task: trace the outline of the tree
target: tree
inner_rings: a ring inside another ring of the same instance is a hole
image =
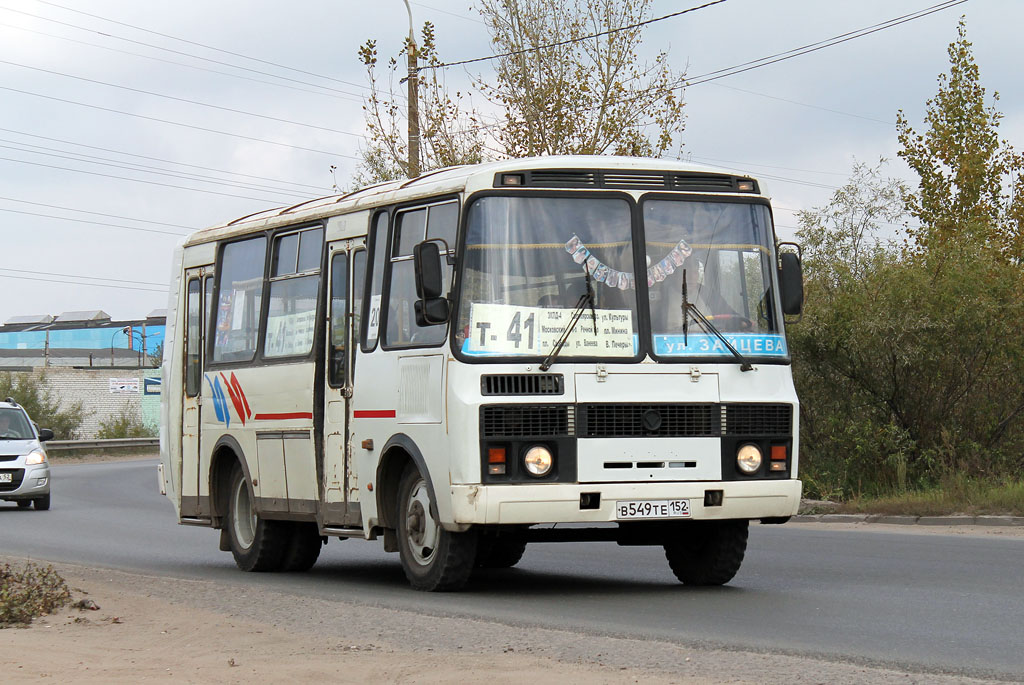
[[[65,407],[46,384],[45,376],[35,377],[28,373],[1,372],[0,377],[0,399],[11,397],[27,411],[30,417],[39,426],[53,430],[56,438],[67,440],[76,439],[86,414],[83,405],[79,400]]]
[[[497,57],[494,82],[478,75],[473,88],[499,110],[487,118],[473,106],[472,93],[448,92],[432,26],[425,23],[418,55],[421,65],[420,100],[422,171],[445,166],[474,163],[490,158],[561,154],[615,154],[659,156],[679,144],[684,123],[681,75],[670,70],[667,52],[660,52],[650,64],[637,62],[643,33],[637,25],[650,16],[650,0],[479,0],[478,9],[489,30]],[[375,40],[368,40],[358,52],[367,70],[371,92],[364,105],[368,139],[356,177],[356,185],[403,178],[407,173],[406,108],[403,95],[395,89],[400,60],[393,58],[388,61],[389,78],[385,86],[377,75],[378,57]],[[575,40],[596,33],[598,37]]]
[[[649,18],[650,0],[480,0],[480,13],[487,24],[496,53],[504,55],[497,59],[496,82],[492,87],[479,77],[477,85],[490,101],[505,110],[496,137],[505,153],[511,156],[569,154],[612,154],[656,156],[667,152],[679,138],[684,122],[681,78],[669,68],[667,52],[659,52],[651,64],[637,62],[643,31],[635,25]],[[652,139],[643,129],[650,123],[656,128]],[[601,33],[597,38],[577,39]]]
[[[366,146],[361,150],[361,160],[354,180],[356,188],[381,181],[396,180],[408,176],[408,148],[406,132],[406,97],[395,90],[399,59],[389,58],[387,89],[383,88],[377,76],[378,58],[376,41],[369,40],[359,49],[359,57],[366,68],[371,91],[363,106],[368,134]],[[419,108],[421,131],[421,172],[448,166],[477,163],[483,160],[484,146],[483,137],[475,110],[467,104],[469,97],[460,92],[450,93],[445,83],[443,70],[428,68],[420,71]],[[437,53],[434,27],[429,21],[423,25],[421,43],[416,47],[421,66],[432,67],[441,63]],[[407,39],[399,58],[412,47]]]
[[[966,22],[962,17],[958,27],[958,37],[948,48],[950,71],[938,77],[939,89],[935,97],[927,101],[926,130],[923,134],[915,132],[901,109],[897,117],[898,138],[902,147],[899,154],[919,177],[919,189],[906,195],[907,211],[920,222],[920,228],[911,231],[915,250],[922,255],[932,247],[953,244],[970,249],[992,249],[1015,263],[1024,263],[1024,237],[1022,231],[1024,212],[1021,179],[1024,161],[1007,142],[999,139],[998,127],[1002,117],[993,104],[986,105],[985,92],[966,32]],[[998,93],[993,93],[992,102],[998,101]]]
[[[854,162],[851,176],[824,207],[798,211],[799,229],[796,236],[804,249],[804,267],[807,277],[825,287],[838,288],[848,285],[850,281],[864,278],[872,267],[892,253],[895,241],[883,238],[884,226],[892,226],[905,215],[904,199],[906,189],[903,183],[895,179],[882,177],[882,170],[887,160],[881,159],[873,168],[862,162]]]

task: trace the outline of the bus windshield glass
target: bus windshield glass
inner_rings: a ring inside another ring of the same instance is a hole
[[[585,302],[582,313],[557,357],[634,359],[639,353],[637,304],[630,202],[619,198],[537,197],[510,197],[486,196],[470,205],[466,228],[465,254],[456,345],[464,355],[498,357],[521,356],[546,357],[557,344],[589,288],[594,296]]]
[[[652,350],[656,357],[733,357],[731,353],[718,337],[697,325],[694,312],[684,313],[684,277],[686,302],[707,318],[742,355],[750,357],[786,357],[788,353],[780,323],[782,319],[773,287],[772,233],[768,207],[758,204],[652,199],[642,202],[650,308]]]

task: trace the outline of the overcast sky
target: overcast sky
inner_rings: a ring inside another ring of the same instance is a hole
[[[286,3],[263,0],[179,0],[162,3],[109,0],[0,0],[0,314],[0,323],[15,316],[101,308],[117,319],[139,318],[165,305],[171,250],[186,232],[265,208],[330,193],[332,164],[340,186],[347,188],[364,127],[360,103],[367,84],[356,51],[365,38],[376,38],[381,56],[395,54],[408,28],[403,1],[307,0]],[[791,238],[796,221],[792,211],[823,204],[848,175],[853,160],[892,159],[889,175],[912,178],[896,157],[895,116],[901,108],[919,129],[926,100],[934,95],[960,15],[964,13],[985,87],[1001,94],[1002,136],[1024,148],[1024,102],[1019,85],[1024,4],[1019,0],[971,0],[962,5],[817,52],[687,89],[684,155],[697,162],[722,164],[768,178],[779,235]],[[668,49],[673,67],[695,76],[842,34],[932,6],[939,0],[731,0],[645,28],[645,55]],[[428,0],[412,3],[415,23],[434,22],[442,58],[449,61],[489,55],[489,39],[469,0]],[[464,88],[471,75],[490,77],[488,65],[447,73],[449,85]],[[702,3],[652,0],[653,17]]]

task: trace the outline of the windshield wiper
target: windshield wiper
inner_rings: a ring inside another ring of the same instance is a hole
[[[553,364],[565,343],[582,316],[585,309],[588,305],[592,316],[595,337],[598,337],[596,315],[594,307],[594,292],[589,268],[585,268],[586,292],[580,296],[569,322],[565,329],[553,348],[540,365],[539,369],[546,372]]]
[[[691,315],[700,327],[707,332],[716,336],[737,359],[741,364],[740,371],[750,371],[754,369],[749,361],[734,347],[714,324],[688,300],[686,272],[684,268],[682,278],[682,305],[684,346],[688,346],[688,322]]]

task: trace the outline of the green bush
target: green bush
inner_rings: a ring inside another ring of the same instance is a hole
[[[118,414],[100,422],[100,426],[96,438],[101,439],[115,439],[149,437],[156,437],[157,431],[145,425],[138,416],[138,410],[126,405]]]
[[[69,603],[71,596],[69,588],[63,578],[50,566],[43,566],[27,563],[24,569],[18,570],[5,563],[0,569],[0,627],[18,624],[27,624],[37,617],[51,613]]]
[[[53,430],[56,439],[63,440],[76,439],[86,414],[83,405],[80,401],[64,406],[47,385],[44,374],[37,379],[32,374],[22,373],[0,372],[0,400],[11,397],[26,409],[29,415],[39,426]]]

